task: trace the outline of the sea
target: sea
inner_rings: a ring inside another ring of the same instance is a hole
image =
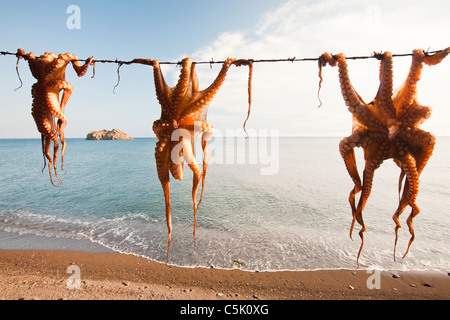
[[[278,137],[269,133],[266,137],[213,137],[210,142],[211,157],[208,167],[203,199],[197,213],[196,242],[193,238],[192,174],[186,163],[184,181],[171,180],[173,232],[168,264],[186,267],[208,267],[254,271],[353,269],[358,267],[357,256],[361,241],[358,235],[360,227],[356,222],[352,239],[349,232],[352,218],[348,197],[353,184],[338,151],[339,137]],[[64,162],[65,172],[59,169],[62,185],[56,188],[51,184],[43,159],[40,139],[0,139],[0,249],[35,249],[76,250],[92,252],[117,252],[135,255],[166,264],[167,236],[164,195],[157,175],[154,154],[156,138],[139,138],[127,141],[91,141],[68,138]],[[450,271],[450,137],[438,137],[434,153],[422,174],[417,203],[422,212],[414,219],[416,237],[408,254],[402,259],[410,236],[406,223],[410,209],[403,212],[396,253],[394,258],[395,225],[392,218],[399,201],[398,183],[400,171],[392,160],[386,160],[376,172],[371,195],[363,214],[367,229],[364,235],[365,242],[359,260],[359,269]],[[362,150],[357,149],[357,157],[360,174],[364,165]],[[197,151],[200,166],[202,162],[201,149]]]

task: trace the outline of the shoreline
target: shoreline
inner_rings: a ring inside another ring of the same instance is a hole
[[[113,252],[88,252],[64,250],[0,250],[0,299],[13,300],[254,300],[430,300],[450,300],[450,277],[448,273],[437,271],[385,271],[357,270],[271,271],[244,271],[236,268],[230,270],[211,268],[187,268],[163,264],[132,255]],[[75,278],[77,273],[67,273],[69,265],[78,270],[80,289],[68,289],[68,281],[70,277]]]

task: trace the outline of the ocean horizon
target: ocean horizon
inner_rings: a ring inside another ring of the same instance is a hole
[[[168,264],[186,267],[238,268],[251,271],[342,269],[357,268],[356,257],[361,243],[358,234],[360,227],[356,223],[352,241],[349,234],[352,217],[347,197],[353,185],[337,148],[341,137],[279,137],[270,133],[266,136],[222,138],[213,136],[209,144],[212,154],[206,177],[204,197],[197,214],[196,247],[193,241],[192,174],[186,164],[184,181],[171,180],[173,232]],[[0,249],[53,249],[118,252],[136,255],[160,262],[166,262],[167,236],[164,197],[157,175],[154,154],[156,139],[143,137],[125,141],[89,141],[82,138],[68,138],[64,163],[65,172],[58,170],[63,184],[57,189],[50,184],[47,167],[42,171],[44,165],[40,139],[0,139]],[[392,217],[398,205],[398,179],[400,171],[392,160],[386,160],[376,172],[372,192],[363,215],[367,228],[364,247],[359,260],[360,268],[374,268],[386,270],[450,270],[450,218],[447,213],[450,202],[450,137],[437,137],[437,144],[433,155],[421,176],[420,190],[417,203],[422,212],[414,219],[416,237],[407,256],[401,259],[410,237],[405,221],[409,214],[408,209],[402,214],[396,258],[394,262],[394,224]],[[362,150],[357,149],[358,163],[361,175],[363,166]]]

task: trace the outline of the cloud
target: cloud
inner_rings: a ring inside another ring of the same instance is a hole
[[[323,52],[343,52],[348,55],[369,55],[374,51],[391,51],[395,53],[406,53],[418,47],[441,49],[449,46],[442,30],[450,30],[448,19],[441,13],[445,7],[450,8],[447,2],[439,2],[442,7],[426,6],[417,1],[356,1],[352,0],[302,1],[290,0],[274,11],[266,13],[252,30],[225,32],[219,35],[216,40],[191,54],[195,60],[222,60],[228,57],[261,59],[318,57]],[[329,67],[324,71],[324,81],[322,95],[324,106],[318,110],[318,91],[317,63],[313,62],[282,63],[255,63],[253,82],[253,112],[248,125],[254,128],[280,129],[281,135],[348,135],[351,118],[343,105],[338,83],[336,70]],[[210,108],[210,119],[214,119],[214,125],[223,128],[240,128],[246,113],[247,75],[246,68],[233,68],[229,70],[228,78]],[[372,100],[378,88],[378,62],[374,60],[349,62],[350,75],[354,85],[367,102]],[[444,77],[448,78],[441,69],[449,68],[446,60],[446,65],[424,71],[434,75],[423,91],[427,101],[441,108],[449,103],[442,93],[440,98],[435,95],[443,85]],[[395,84],[399,85],[406,77],[410,63],[410,58],[399,58],[394,62]],[[197,68],[201,86],[210,84],[220,69],[217,65],[211,71],[209,67]],[[438,121],[434,125],[440,134],[450,134],[446,127]]]

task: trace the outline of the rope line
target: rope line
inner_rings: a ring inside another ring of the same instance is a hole
[[[253,67],[253,63],[267,63],[290,62],[292,63],[297,62],[319,62],[319,75],[320,79],[318,96],[322,80],[321,74],[320,57],[314,58],[302,58],[290,58],[272,59],[238,59],[234,62],[236,66],[245,65],[249,65],[249,108],[251,105],[251,82]],[[136,58],[129,61],[118,60],[117,57],[115,60],[107,59],[98,59],[92,58],[93,70],[92,78],[95,78],[95,69],[96,63],[114,63],[118,64],[117,71],[117,82],[113,89],[113,94],[119,85],[120,81],[120,69],[124,64],[128,65],[136,63],[153,66],[153,60],[149,59]],[[20,58],[24,57],[23,50],[19,50],[15,53],[7,51],[0,51],[0,55],[6,56],[7,55],[12,55],[17,57],[16,67],[16,71],[21,85],[13,91],[16,91],[22,87],[23,83],[19,73],[18,66]],[[369,56],[354,56],[346,57],[347,60],[380,59],[382,53],[374,52]],[[215,61],[212,57],[210,61],[198,61],[193,63],[198,64],[209,64],[212,69],[212,64],[224,64],[226,61]],[[180,61],[162,61],[158,64],[165,65],[176,65],[181,66],[182,62]],[[409,53],[392,54],[392,57],[402,57],[413,56],[413,52]],[[444,50],[438,50],[429,52],[429,48],[425,53],[425,55],[435,54]],[[90,60],[88,59],[78,59],[72,61],[87,62]],[[322,103],[319,96],[318,98],[320,103],[319,108]],[[244,131],[245,129],[245,123],[244,125]]]
[[[289,58],[273,59],[240,59],[250,61],[253,63],[261,63],[294,62],[319,61],[319,58],[293,58]],[[115,63],[120,65],[127,64],[127,65],[135,63],[146,64],[151,65],[148,62],[152,60],[144,59],[134,59],[130,61],[126,61],[115,59],[116,60],[106,59],[94,59],[93,62],[104,63]],[[346,57],[347,60],[377,59],[378,53],[374,53],[369,56],[354,56]],[[193,63],[198,64],[222,64],[226,61],[223,60],[219,61],[215,61],[212,59],[209,61],[198,61]],[[172,65],[181,65],[181,61],[168,61],[164,62],[159,62],[159,64]],[[392,57],[403,57],[412,56],[412,53],[405,53],[401,54],[393,54]],[[18,53],[12,53],[8,51],[0,51],[0,55],[13,55],[19,57]],[[432,52],[427,51],[426,54],[434,54],[443,50],[430,51]],[[75,61],[83,62],[88,60],[86,59],[79,59]],[[148,61],[146,63],[143,61]]]

